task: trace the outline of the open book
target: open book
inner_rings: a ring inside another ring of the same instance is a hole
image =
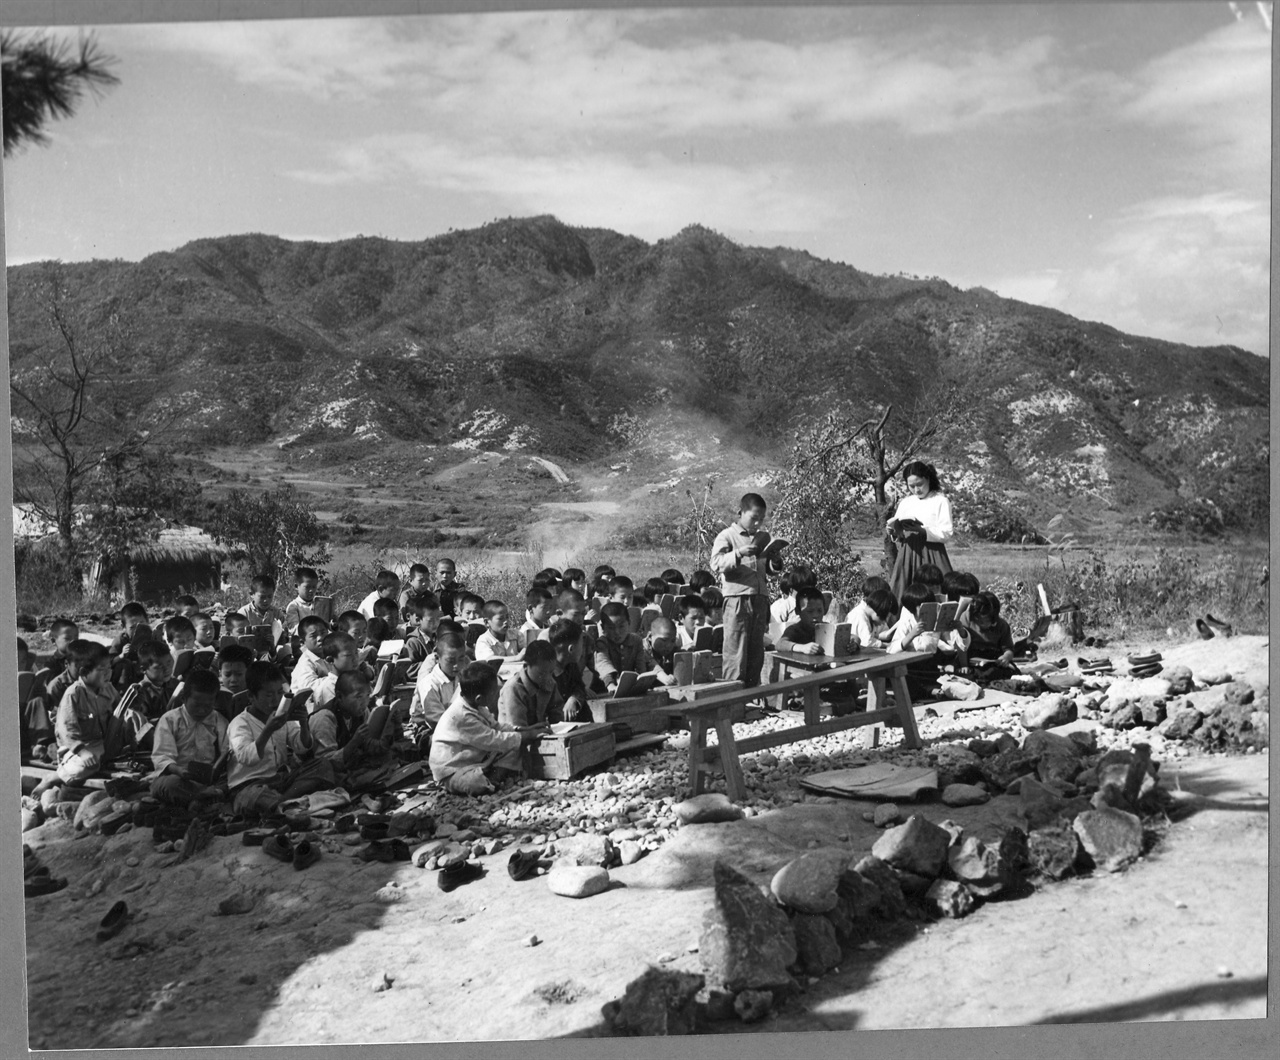
[[[959,601],[949,602],[927,602],[920,604],[917,613],[917,619],[923,632],[935,632],[943,634],[957,628],[968,608],[969,598],[963,598]]]
[[[781,562],[781,555],[784,550],[790,546],[790,541],[783,538],[772,538],[759,555],[774,565],[779,565]]]
[[[331,622],[333,615],[332,597],[326,596],[315,596],[311,603],[313,614],[326,622]]]
[[[908,541],[925,538],[928,534],[920,520],[909,519],[895,519],[890,522],[891,534],[894,539],[900,541]]]
[[[645,694],[656,686],[658,682],[657,675],[648,672],[642,676],[633,671],[621,671],[618,681],[611,698],[621,698]]]

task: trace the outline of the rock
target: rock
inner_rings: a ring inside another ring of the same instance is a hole
[[[1083,759],[1073,754],[1060,754],[1054,753],[1042,755],[1037,768],[1037,775],[1042,783],[1052,788],[1074,789],[1073,782],[1083,768]]]
[[[546,876],[549,889],[555,894],[573,898],[582,898],[592,896],[608,889],[610,884],[610,878],[607,870],[598,866],[581,866],[557,860]]]
[[[1195,678],[1203,684],[1210,686],[1222,685],[1232,681],[1232,675],[1224,669],[1211,666],[1195,673]]]
[[[898,868],[893,870],[903,894],[907,896],[916,897],[923,896],[933,881],[932,877],[918,874],[904,869]]]
[[[1022,726],[1029,730],[1038,730],[1068,723],[1075,720],[1077,715],[1075,703],[1062,693],[1045,693],[1033,700],[1024,711],[1021,718]]]
[[[697,1029],[697,1011],[696,996],[706,981],[701,975],[651,967],[628,985],[624,995],[612,1016],[612,1025],[615,1032],[631,1036],[658,1036],[695,1034]]]
[[[877,911],[884,919],[894,919],[905,913],[906,905],[898,877],[891,866],[873,854],[860,859],[852,871],[874,887],[879,897]]]
[[[1109,807],[1083,812],[1076,817],[1073,827],[1083,849],[1098,868],[1108,872],[1115,872],[1137,859],[1142,853],[1142,827],[1140,819],[1133,814]]]
[[[1101,724],[1107,728],[1122,730],[1132,729],[1138,725],[1141,717],[1139,709],[1136,703],[1125,698],[1117,703],[1101,718]]]
[[[1074,731],[1068,734],[1068,739],[1079,746],[1085,755],[1093,754],[1097,748],[1097,733],[1091,729],[1087,731]]]
[[[901,819],[901,810],[895,803],[884,803],[875,807],[872,816],[872,822],[878,829],[898,823]]]
[[[831,924],[838,939],[848,939],[854,931],[853,903],[841,896],[834,908],[823,914]]]
[[[954,783],[949,785],[942,791],[941,800],[944,804],[950,807],[958,807],[982,804],[990,800],[990,794],[984,789],[970,784]]]
[[[404,891],[399,888],[397,884],[393,881],[375,891],[373,895],[373,899],[378,902],[384,904],[394,904],[405,900],[407,896]]]
[[[728,1020],[736,1017],[734,995],[726,991],[712,989],[709,993],[705,1011],[707,1019],[716,1022]]]
[[[621,865],[631,865],[638,861],[645,854],[645,849],[639,842],[632,840],[623,840],[618,847],[619,860]]]
[[[781,904],[800,913],[821,914],[834,908],[838,899],[837,889],[841,877],[848,865],[849,856],[838,852],[818,851],[800,856],[785,865],[773,876],[770,886],[771,891]]]
[[[1190,669],[1182,665],[1166,666],[1160,675],[1169,684],[1171,695],[1184,695],[1192,691],[1193,685],[1193,675]]]
[[[953,744],[940,746],[936,753],[936,766],[940,773],[945,773],[954,782],[971,784],[981,779],[982,774],[981,769],[982,758],[968,747]]]
[[[394,978],[389,976],[384,972],[375,977],[371,985],[372,992],[384,992],[390,989],[394,982]]]
[[[1041,675],[1041,680],[1046,687],[1055,693],[1066,693],[1084,685],[1084,678],[1080,675],[1067,672],[1052,672]]]
[[[1072,871],[1077,857],[1078,839],[1070,824],[1062,822],[1033,830],[1028,837],[1028,857],[1030,870],[1052,879],[1061,879]]]
[[[1046,731],[1032,731],[1024,738],[1021,749],[1027,754],[1042,757],[1046,755],[1060,755],[1082,757],[1087,750],[1071,737]]]
[[[1168,715],[1163,723],[1158,727],[1158,731],[1167,739],[1176,740],[1183,740],[1192,736],[1200,726],[1204,718],[1204,714],[1197,708],[1189,702],[1184,700]]]
[[[1018,749],[1018,740],[1007,732],[1001,732],[994,740],[998,754]]]
[[[965,884],[957,881],[939,879],[933,882],[925,896],[927,907],[936,914],[953,918],[960,918],[971,912],[975,905],[974,895]]]
[[[557,841],[556,848],[557,860],[570,864],[584,866],[606,867],[612,862],[614,854],[613,844],[608,836],[585,832]]]
[[[1010,880],[1010,875],[1002,861],[998,848],[989,846],[976,837],[967,837],[960,843],[952,846],[948,852],[948,869],[954,879],[966,885],[978,897],[989,897],[1001,891]]]
[[[103,790],[91,790],[79,803],[73,821],[74,828],[77,832],[90,829],[97,818],[112,812],[111,806],[112,802],[111,797]]]
[[[767,751],[755,756],[755,761],[763,768],[771,768],[778,765],[779,760],[776,754]]]
[[[1034,772],[1038,760],[1036,756],[1028,754],[1015,746],[1013,750],[1003,751],[983,762],[982,771],[985,780],[999,790],[1004,790],[1018,777]]]
[[[44,821],[43,810],[39,803],[34,800],[24,798],[21,811],[21,831],[27,831],[39,827]]]
[[[985,759],[994,755],[999,751],[998,745],[993,741],[985,739],[973,739],[968,744],[968,749],[981,759]]]
[[[1154,728],[1166,719],[1165,701],[1163,698],[1145,696],[1140,698],[1133,704],[1136,710],[1136,719],[1143,727]]]
[[[833,915],[843,909],[854,922],[864,919],[877,910],[881,904],[881,893],[875,883],[854,869],[847,869],[842,875],[837,889],[840,901]],[[839,921],[833,918],[833,923],[839,928]],[[891,878],[893,872],[884,866]],[[878,864],[883,865],[878,859],[870,859]]]
[[[692,797],[677,804],[674,809],[680,825],[732,821],[741,819],[743,815],[741,808],[732,803],[727,796],[721,793],[708,793]]]
[[[772,1007],[773,995],[772,991],[750,990],[739,991],[733,1000],[733,1009],[738,1018],[745,1023],[757,1022],[768,1015]]]
[[[1066,800],[1043,784],[1031,777],[1023,777],[1019,793],[1020,811],[1026,820],[1029,830],[1034,830],[1049,824],[1062,814],[1066,805]]]
[[[1004,833],[998,846],[998,855],[1005,875],[1006,887],[1011,886],[1028,868],[1030,863],[1028,837],[1022,829],[1014,827]]]
[[[874,856],[894,867],[928,877],[936,877],[944,864],[950,839],[946,831],[919,814],[913,814],[905,824],[888,830],[873,845],[872,852]]]
[[[767,898],[752,880],[718,859],[713,865],[715,904],[704,914],[702,931],[699,938],[699,958],[709,977],[733,993],[746,989],[789,988],[793,982],[787,968],[796,961],[794,932],[785,914]]]
[[[1253,687],[1243,682],[1232,682],[1221,686],[1222,701],[1228,705],[1245,705],[1253,702],[1255,693]]]
[[[522,940],[521,945],[526,948],[532,948],[541,944],[541,941],[536,934],[531,934]]]
[[[829,969],[838,965],[842,954],[833,925],[825,916],[799,914],[792,919],[792,925],[798,957],[806,974],[813,976],[821,976]]]
[[[1252,721],[1255,712],[1249,704],[1221,704],[1205,717],[1195,733],[1195,741],[1209,749],[1221,749],[1259,745],[1259,740]]]

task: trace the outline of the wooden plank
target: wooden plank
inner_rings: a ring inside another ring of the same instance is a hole
[[[704,761],[707,720],[702,717],[690,718],[689,769],[692,794],[697,795],[705,791],[706,783]]]
[[[636,736],[615,744],[615,755],[620,756],[649,749],[663,746],[668,738],[664,735],[653,733],[647,733]]]
[[[735,744],[732,721],[722,714],[715,722],[718,739],[718,746],[721,768],[725,777],[727,793],[731,801],[737,802],[744,801],[746,797],[745,783],[739,759],[739,752]]]

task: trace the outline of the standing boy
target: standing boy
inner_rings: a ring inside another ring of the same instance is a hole
[[[747,493],[741,498],[738,519],[718,535],[713,546],[710,562],[712,569],[721,576],[724,596],[723,624],[724,628],[723,680],[742,680],[745,688],[759,685],[764,659],[764,644],[770,617],[767,577],[772,564],[762,556],[771,536],[762,529],[766,516],[766,503],[759,494]]]

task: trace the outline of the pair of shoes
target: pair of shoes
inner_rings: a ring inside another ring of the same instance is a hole
[[[369,862],[375,861],[389,863],[399,861],[411,861],[412,854],[408,846],[401,838],[375,840],[360,851],[358,856],[364,861]]]
[[[1224,637],[1231,637],[1234,631],[1231,624],[1220,621],[1210,614],[1206,614],[1204,621],[1211,630],[1221,633]],[[1196,626],[1199,627],[1199,619]]]
[[[1158,663],[1154,663],[1138,667],[1131,668],[1129,673],[1131,677],[1144,678],[1158,675],[1163,669],[1162,665]]]
[[[300,870],[305,868],[319,860],[321,855],[319,846],[304,838],[295,845],[286,834],[273,834],[263,839],[262,848],[265,853],[279,860],[291,863],[295,869]]]
[[[484,876],[486,870],[476,862],[466,861],[459,861],[440,870],[437,879],[439,888],[445,892],[449,892],[461,885],[471,882]]]
[[[126,903],[122,900],[116,902],[105,915],[101,921],[96,935],[97,941],[102,942],[114,937],[122,930],[129,918],[129,911]]]
[[[1081,657],[1077,661],[1078,668],[1082,674],[1101,674],[1112,673],[1114,669],[1112,660],[1108,658],[1089,659]]]
[[[1131,667],[1142,667],[1161,662],[1163,657],[1158,651],[1145,654],[1132,654],[1128,656],[1127,660]]]
[[[537,870],[543,864],[540,852],[536,850],[514,851],[508,862],[508,872],[511,878],[518,882],[532,877],[537,874]]]
[[[1200,617],[1195,620],[1195,629],[1200,638],[1206,640],[1215,638],[1214,630],[1210,628],[1206,621]]]

